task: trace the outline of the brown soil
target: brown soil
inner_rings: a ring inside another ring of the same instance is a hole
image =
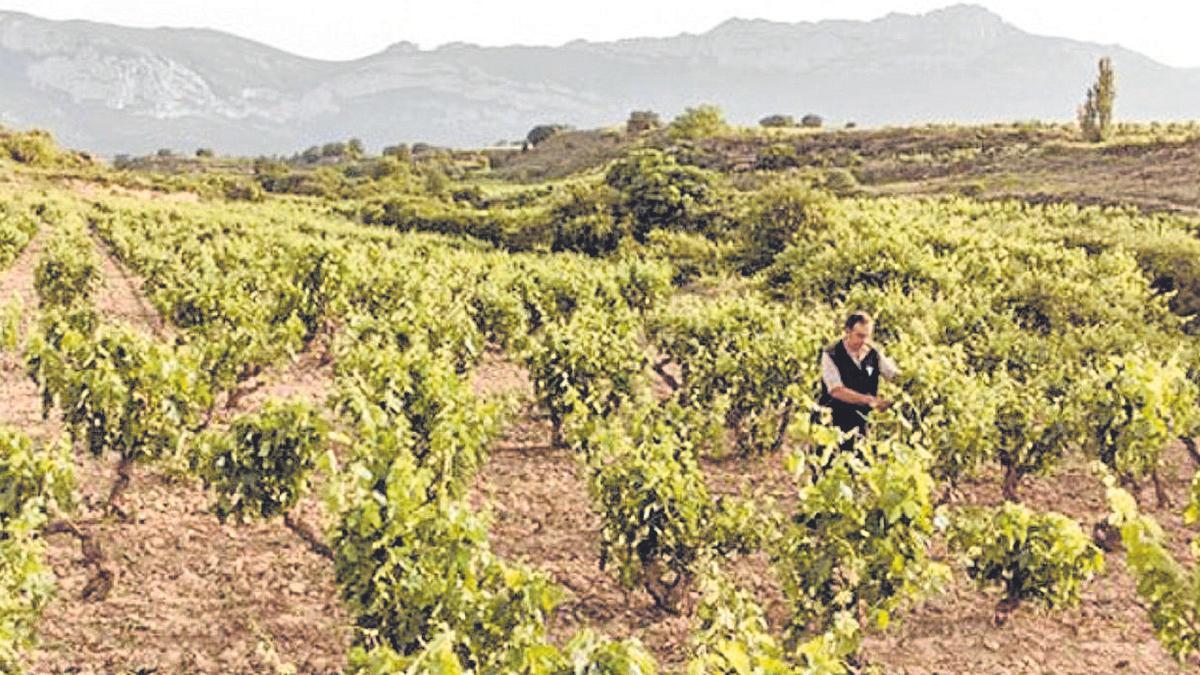
[[[108,597],[96,603],[80,599],[92,572],[78,563],[79,549],[75,540],[58,534],[50,538],[48,561],[58,576],[58,595],[45,611],[40,628],[40,644],[29,660],[32,673],[105,673],[128,672],[202,673],[261,673],[273,670],[267,656],[273,649],[283,663],[290,663],[305,673],[340,673],[348,643],[347,623],[337,595],[330,563],[316,556],[280,522],[240,526],[220,523],[208,510],[209,499],[198,484],[173,480],[150,467],[137,468],[121,503],[130,516],[127,522],[101,518],[101,506],[114,474],[111,461],[99,461],[78,454],[77,466],[82,504],[76,517],[81,526],[98,539],[116,569],[116,581]]]
[[[100,315],[108,320],[121,322],[161,338],[173,339],[173,331],[156,310],[142,292],[143,280],[128,270],[99,239],[94,237],[94,241],[99,254],[103,283],[96,296],[96,306]]]
[[[41,397],[36,386],[26,375],[24,362],[20,354],[5,352],[0,354],[0,425],[12,425],[35,439],[47,440],[57,436],[60,426],[54,416],[43,420]],[[25,309],[20,333],[27,336],[33,325],[38,300],[32,284],[35,266],[48,237],[47,230],[42,228],[8,269],[0,271],[0,305],[6,305],[14,299]]]
[[[324,351],[324,346],[319,337],[292,359],[267,370],[239,386],[232,407],[223,411],[222,417],[226,418],[258,409],[267,399],[303,400],[321,409],[333,388],[333,365]]]
[[[27,656],[31,673],[177,672],[182,673],[264,673],[286,663],[305,673],[341,672],[349,640],[349,622],[339,601],[330,563],[316,555],[280,522],[250,525],[221,524],[208,510],[209,499],[199,484],[169,476],[155,466],[135,467],[131,484],[120,501],[128,517],[121,520],[104,515],[103,504],[115,474],[113,458],[95,458],[77,450],[78,509],[70,518],[99,542],[117,574],[111,592],[101,600],[84,600],[81,596],[93,572],[81,563],[79,543],[72,536],[48,535],[47,560],[59,579],[57,596],[45,610],[40,626],[40,644]],[[96,300],[102,314],[155,334],[170,332],[139,292],[140,282],[107,254],[103,256],[104,285]],[[42,437],[55,435],[60,425],[53,419],[41,421],[38,391],[24,376],[16,359],[8,354],[0,371],[0,420]],[[46,236],[43,231],[0,280],[3,297],[20,297],[28,308],[36,307],[31,274]],[[261,390],[262,395],[320,388],[310,382],[282,383],[294,368]],[[309,503],[303,511],[305,520],[314,524],[321,515]]]

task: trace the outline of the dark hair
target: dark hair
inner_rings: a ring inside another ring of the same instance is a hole
[[[845,331],[852,331],[859,323],[874,323],[872,318],[866,311],[855,311],[849,315],[845,321],[844,325]]]

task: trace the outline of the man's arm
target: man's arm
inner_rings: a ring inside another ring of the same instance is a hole
[[[874,408],[881,403],[881,400],[874,396],[860,393],[841,385],[836,388],[830,390],[830,396],[843,402],[855,405],[865,405]]]
[[[887,356],[881,351],[877,349],[879,360],[879,364],[880,376],[890,381],[894,380],[899,376],[900,372],[894,361]]]

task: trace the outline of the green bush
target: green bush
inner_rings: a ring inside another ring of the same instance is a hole
[[[34,130],[25,132],[8,132],[0,131],[0,158],[6,158],[16,162],[32,166],[51,166],[61,163],[66,154],[61,150],[48,132],[40,130]]]
[[[576,251],[592,255],[601,255],[615,250],[623,238],[632,234],[628,221],[614,217],[619,197],[618,192],[606,184],[592,185],[570,184],[565,194],[551,210],[550,219],[555,228],[553,251]]]
[[[840,612],[869,617],[871,625],[884,629],[889,623],[891,612],[907,600],[919,597],[940,585],[948,571],[929,556],[928,546],[934,531],[934,513],[930,495],[933,483],[926,468],[928,457],[922,449],[869,438],[858,442],[860,452],[869,459],[865,463],[852,453],[840,453],[812,484],[800,490],[800,498],[771,555],[785,594],[793,606],[792,635],[824,631],[835,625]],[[835,438],[830,448],[838,447]]]
[[[836,167],[825,171],[823,177],[823,187],[837,195],[846,195],[851,194],[857,191],[859,187],[859,183],[852,172],[844,168]]]
[[[636,407],[627,424],[617,416],[606,421],[584,443],[590,466],[589,489],[601,518],[601,568],[615,561],[621,583],[627,588],[644,587],[660,607],[673,611],[692,583],[700,562],[714,557],[751,552],[761,547],[770,522],[759,516],[752,501],[728,497],[713,499],[709,494],[694,446],[693,415],[676,405]]]
[[[1083,584],[1103,569],[1103,555],[1075,521],[1058,513],[1035,513],[1016,503],[1007,502],[997,509],[966,509],[955,518],[949,541],[952,548],[958,550],[966,562],[968,575],[982,587],[998,584],[1005,593],[999,609],[1008,611],[1021,601],[1031,600],[1052,608],[1077,605]]]
[[[645,242],[649,233],[657,228],[714,235],[721,221],[723,200],[722,187],[716,174],[693,166],[680,165],[675,159],[657,150],[637,150],[614,162],[605,175],[605,183],[619,193],[618,215],[628,214],[632,219],[632,233],[639,242]]]
[[[787,143],[776,143],[762,149],[758,154],[755,165],[757,169],[772,171],[794,168],[800,165],[798,153],[794,145]]]
[[[831,196],[813,187],[808,181],[793,179],[772,184],[751,197],[745,213],[742,217],[741,238],[743,243],[742,268],[744,273],[752,273],[771,265],[777,255],[806,232],[823,229],[830,217]]]
[[[264,519],[289,512],[308,490],[311,475],[316,466],[326,434],[326,425],[308,404],[301,402],[287,402],[271,400],[258,412],[236,418],[224,432],[209,432],[197,443],[201,448],[198,471],[206,486],[216,490],[218,497],[215,512],[222,521],[231,516],[236,520]]]
[[[685,139],[696,140],[713,137],[726,132],[729,128],[719,107],[709,104],[705,104],[689,108],[672,120],[668,128],[668,132],[673,139]]]
[[[242,179],[226,179],[224,187],[224,196],[227,200],[236,201],[242,201],[259,202],[264,200],[264,191],[259,183]]]

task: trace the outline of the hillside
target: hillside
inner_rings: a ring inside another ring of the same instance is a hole
[[[1200,501],[1200,228],[1183,168],[1197,143],[1193,125],[1126,125],[1106,144],[1083,144],[1063,125],[998,125],[849,130],[723,130],[684,139],[678,130],[561,132],[527,151],[484,152],[405,147],[380,157],[341,145],[307,158],[145,157],[119,169],[58,147],[48,135],[0,131],[0,483],[0,587],[5,593],[0,669],[9,672],[363,673],[368,672],[725,673],[751,663],[780,675],[874,673],[1189,672],[1200,666],[1195,538]],[[902,369],[879,386],[867,437],[844,438],[814,399],[819,354],[858,309],[872,313],[873,339]],[[1115,178],[1126,170],[1161,177],[1141,191]]]

